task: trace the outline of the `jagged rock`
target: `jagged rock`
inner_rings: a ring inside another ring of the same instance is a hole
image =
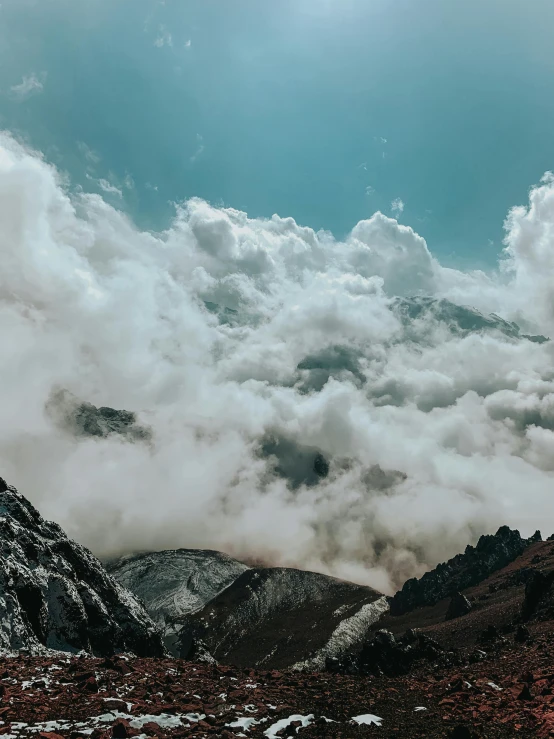
[[[445,621],[451,620],[466,615],[472,610],[472,606],[469,600],[463,595],[457,592],[452,598],[449,604],[445,617]]]
[[[517,531],[503,525],[495,535],[482,535],[475,547],[469,545],[463,554],[459,554],[445,563],[440,564],[433,570],[424,574],[420,579],[413,578],[407,581],[402,588],[391,600],[391,614],[401,615],[421,606],[433,605],[444,598],[477,584],[516,559],[535,539],[523,539]]]
[[[144,656],[160,656],[164,653],[161,638],[153,623],[135,597],[110,577],[101,564],[88,550],[69,539],[57,524],[45,521],[27,499],[1,480],[0,485],[0,645],[0,651],[15,651],[25,649],[37,653],[47,648],[72,652],[86,651],[99,655],[128,651]]]
[[[96,407],[89,403],[81,401],[71,393],[65,390],[59,390],[52,393],[46,405],[47,414],[58,426],[78,437],[85,436],[103,438],[116,434],[131,442],[145,442],[150,440],[152,436],[151,430],[138,424],[135,413],[124,410],[118,410],[108,407]]]

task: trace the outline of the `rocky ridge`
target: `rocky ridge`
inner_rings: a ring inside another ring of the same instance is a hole
[[[75,652],[83,650],[99,656],[128,651],[143,656],[159,657],[165,654],[161,637],[154,624],[135,597],[110,577],[101,564],[88,550],[68,538],[58,525],[44,520],[30,502],[0,478],[0,652],[25,650],[36,654],[47,649]]]
[[[512,530],[506,526],[501,526],[495,535],[482,535],[475,546],[468,545],[464,553],[456,556],[426,573],[419,579],[413,578],[408,580],[400,591],[390,601],[391,614],[397,616],[419,607],[433,605],[445,597],[454,595],[464,589],[483,581],[490,575],[513,561],[524,552],[529,545],[536,541],[540,541],[540,531],[529,539],[523,539],[518,531]]]

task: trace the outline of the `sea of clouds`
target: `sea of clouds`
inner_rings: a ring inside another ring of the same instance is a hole
[[[311,569],[369,584],[387,592],[505,523],[529,535],[538,527],[546,536],[554,532],[554,342],[536,342],[494,330],[462,331],[428,311],[406,323],[395,308],[398,296],[428,295],[517,322],[523,333],[554,336],[554,179],[549,174],[530,192],[528,205],[515,208],[507,216],[505,251],[494,273],[456,271],[442,267],[416,232],[379,213],[357,224],[343,242],[299,225],[291,218],[250,219],[247,214],[194,199],[180,205],[164,233],[145,233],[99,196],[72,191],[67,181],[37,153],[21,147],[8,133],[0,136],[0,473],[70,534],[102,557],[139,550],[184,547],[222,549],[239,558]],[[89,403],[137,412],[139,422],[152,429],[152,440],[134,443],[116,434],[105,439],[75,436],[47,411],[60,388]],[[317,484],[308,484],[282,472],[270,450],[320,452],[330,463],[329,474]]]

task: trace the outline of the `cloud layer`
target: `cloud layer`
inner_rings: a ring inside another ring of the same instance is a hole
[[[493,318],[484,327],[464,326],[452,303],[517,322],[523,333],[554,335],[554,180],[549,174],[531,191],[528,205],[512,209],[506,221],[506,250],[495,274],[443,269],[417,233],[380,213],[357,224],[343,242],[277,216],[264,220],[194,199],[178,207],[165,233],[144,233],[98,195],[74,194],[51,166],[4,134],[0,140],[0,329],[3,343],[0,370],[0,471],[73,536],[100,555],[182,546],[221,549],[240,557],[313,569],[366,583],[388,591],[501,524],[519,527],[526,536],[538,528],[554,532],[554,357],[551,342],[536,343],[507,330]],[[89,403],[133,411],[153,433],[149,443],[131,443],[124,437],[83,438],[56,424],[48,410],[60,388]],[[289,469],[317,451],[330,462],[328,477],[305,484],[266,450],[293,450]],[[427,302],[404,300],[416,294],[435,298]]]

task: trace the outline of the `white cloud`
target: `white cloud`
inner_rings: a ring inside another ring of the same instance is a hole
[[[102,178],[98,180],[99,187],[105,192],[109,194],[115,195],[121,198],[123,195],[121,190],[107,180]]]
[[[191,39],[187,39],[189,40],[186,40],[184,45],[187,49],[191,47],[192,43]]]
[[[82,155],[90,164],[95,165],[100,162],[100,156],[95,152],[84,142],[78,142],[77,145],[79,151]]]
[[[34,73],[27,76],[23,76],[22,80],[19,84],[13,85],[10,89],[13,95],[20,100],[24,100],[38,93],[44,92],[44,82],[46,78],[46,73],[41,73],[40,78]]]
[[[159,27],[158,34],[154,42],[154,46],[161,48],[165,46],[172,47],[173,43],[172,35],[163,25]]]
[[[395,198],[391,203],[391,210],[394,215],[398,217],[403,213],[405,206],[404,202],[399,198]]]
[[[197,147],[194,153],[190,158],[190,162],[193,163],[198,160],[199,157],[204,153],[205,149],[204,141],[202,135],[198,134],[196,135],[197,142]]]
[[[103,556],[142,548],[212,547],[278,564],[302,566],[388,588],[463,549],[469,540],[502,524],[520,527],[525,536],[542,526],[546,535],[554,531],[552,504],[554,407],[553,347],[492,328],[481,315],[464,312],[449,303],[395,302],[394,296],[421,293],[519,321],[526,332],[554,335],[553,295],[554,183],[546,181],[531,191],[528,206],[512,209],[506,224],[506,251],[495,273],[463,272],[442,267],[416,232],[379,213],[357,224],[343,241],[298,225],[292,218],[257,219],[195,199],[181,205],[163,233],[143,232],[96,193],[70,197],[54,168],[4,135],[0,139],[0,329],[4,338],[0,378],[0,473],[79,540]],[[133,410],[154,430],[150,447],[118,440],[76,439],[56,426],[43,409],[59,386],[92,403]],[[316,448],[332,462],[329,477],[317,486],[289,485],[258,450],[272,436],[299,452],[286,460],[291,480]],[[468,319],[485,329],[465,330]]]

